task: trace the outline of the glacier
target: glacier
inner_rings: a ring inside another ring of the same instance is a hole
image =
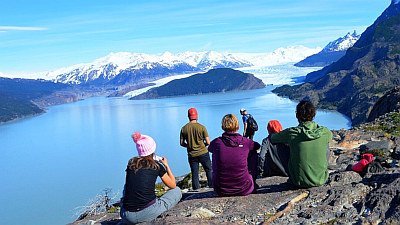
[[[123,52],[111,53],[104,57],[97,59],[90,63],[80,64],[58,69],[47,73],[44,78],[58,82],[73,84],[81,84],[92,83],[103,84],[115,80],[113,84],[123,84],[123,82],[136,82],[142,75],[147,82],[153,81],[159,78],[163,78],[168,76],[208,71],[209,69],[225,67],[234,68],[257,67],[280,65],[292,62],[296,62],[321,50],[321,48],[310,48],[302,46],[292,46],[284,48],[279,48],[272,52],[264,53],[234,53],[210,51],[204,52],[186,52],[174,54],[170,52],[166,52],[154,55],[150,54]],[[152,81],[152,73],[157,73],[154,78]],[[130,76],[129,80],[125,76]]]
[[[294,62],[281,65],[263,66],[254,66],[250,67],[238,68],[240,71],[254,74],[254,76],[260,79],[267,85],[277,85],[292,84],[297,83],[297,78],[303,78],[309,73],[321,69],[321,67],[298,67],[294,66]],[[126,93],[123,97],[133,97],[143,93],[152,88],[161,86],[173,80],[186,78],[196,73],[192,73],[190,74],[176,75],[154,81],[155,85],[139,89]]]

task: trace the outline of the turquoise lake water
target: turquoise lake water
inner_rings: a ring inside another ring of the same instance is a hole
[[[0,201],[3,205],[0,215],[3,224],[31,224],[50,225],[65,224],[74,220],[74,208],[83,205],[107,188],[111,188],[119,197],[123,188],[126,164],[129,159],[137,154],[135,147],[130,137],[131,133],[136,130],[153,137],[157,143],[157,154],[168,158],[169,163],[176,177],[190,171],[187,161],[186,150],[179,146],[179,130],[187,121],[187,108],[196,107],[199,113],[199,122],[207,127],[211,140],[222,133],[220,123],[223,116],[228,113],[233,113],[239,116],[239,108],[246,108],[256,119],[260,128],[253,139],[260,142],[266,135],[266,123],[272,119],[280,120],[284,128],[298,125],[295,116],[295,107],[297,103],[277,96],[269,91],[274,88],[270,86],[263,89],[239,92],[180,97],[164,99],[131,101],[124,98],[107,98],[99,97],[73,103],[50,107],[45,114],[11,123],[0,125]],[[330,111],[317,111],[316,122],[331,129],[350,128],[349,119],[339,113]]]

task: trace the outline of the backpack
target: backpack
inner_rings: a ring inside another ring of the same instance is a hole
[[[258,125],[256,121],[253,117],[254,116],[249,115],[248,119],[247,120],[247,124],[248,128],[252,130],[253,131],[258,131]]]

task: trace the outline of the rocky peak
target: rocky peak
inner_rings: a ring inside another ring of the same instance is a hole
[[[348,32],[345,36],[339,38],[331,42],[327,45],[326,45],[322,51],[325,52],[346,51],[344,50],[346,50],[354,45],[354,44],[360,37],[360,35],[357,35],[355,29],[353,33]]]
[[[392,112],[400,112],[400,86],[398,86],[389,91],[378,100],[373,107],[369,115],[368,120],[368,121],[372,121],[381,116],[387,113]]]

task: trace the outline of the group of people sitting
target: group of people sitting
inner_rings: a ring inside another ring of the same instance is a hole
[[[254,133],[249,137],[245,137],[238,133],[239,127],[238,118],[233,114],[227,114],[222,118],[221,125],[223,132],[221,136],[210,141],[206,128],[198,122],[198,114],[196,108],[189,108],[188,113],[189,122],[180,131],[180,145],[186,148],[188,153],[188,159],[192,174],[192,190],[200,189],[199,176],[199,163],[204,169],[206,174],[208,187],[213,188],[215,193],[219,196],[244,196],[257,192],[258,186],[255,180],[261,176],[288,176],[290,183],[299,188],[305,188],[323,185],[328,177],[328,160],[329,148],[328,144],[332,137],[331,131],[325,127],[319,125],[313,121],[316,114],[316,109],[310,101],[303,100],[296,106],[296,116],[299,122],[298,126],[289,128],[283,130],[278,120],[270,120],[267,125],[268,136],[262,140],[262,145],[252,140]],[[178,203],[182,196],[181,191],[176,185],[175,178],[165,157],[159,158],[155,156],[156,143],[151,137],[135,132],[132,136],[135,143],[139,156],[129,160],[126,172],[126,178],[123,196],[121,200],[121,217],[125,223],[130,224],[152,220],[165,211],[171,208]],[[163,196],[157,198],[155,194],[155,184],[157,177],[160,177],[164,184],[170,188]],[[211,161],[209,152],[213,153]]]

